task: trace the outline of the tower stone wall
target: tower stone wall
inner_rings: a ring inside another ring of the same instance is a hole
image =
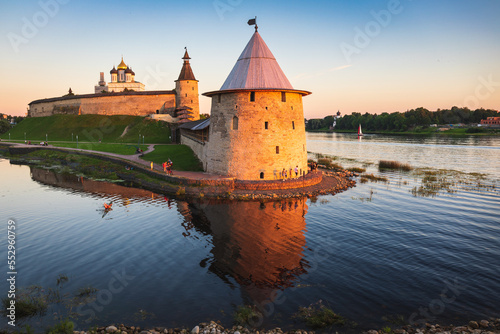
[[[257,90],[253,91],[241,90],[232,92],[219,91],[219,94],[212,95],[212,102],[210,128],[210,140],[208,144],[205,161],[206,171],[210,173],[233,176],[241,180],[272,180],[282,178],[281,172],[285,169],[288,174],[297,166],[299,170],[299,176],[307,173],[307,153],[301,91]],[[255,94],[255,101],[251,101],[251,94]]]
[[[177,80],[175,89],[176,93],[176,106],[179,107],[184,107],[184,106],[192,108],[192,112],[193,116],[192,120],[194,121],[200,119],[199,103],[198,80]]]

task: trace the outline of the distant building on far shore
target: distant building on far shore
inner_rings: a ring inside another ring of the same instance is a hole
[[[499,127],[500,127],[500,117],[487,117],[487,119],[485,120],[481,120],[481,123],[480,121],[481,126]]]

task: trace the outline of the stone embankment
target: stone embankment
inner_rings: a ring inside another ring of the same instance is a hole
[[[500,333],[500,317],[495,319],[476,321],[471,321],[466,325],[457,326],[451,325],[443,325],[426,323],[424,327],[404,326],[401,328],[392,330],[390,333],[399,334],[493,334]],[[387,333],[386,331],[380,330],[371,330],[364,333],[367,334],[376,334]]]
[[[126,326],[122,324],[116,326],[114,325],[103,327],[98,327],[94,333],[99,334],[177,334],[293,334],[312,334],[316,332],[312,331],[298,330],[288,331],[284,331],[280,328],[265,330],[249,329],[242,326],[234,326],[230,328],[225,328],[218,323],[212,321],[209,323],[201,323],[190,330],[189,329],[173,328],[156,327],[152,329],[143,329],[139,327],[131,326]],[[74,334],[92,334],[91,332],[79,331],[74,331]]]
[[[103,152],[55,147],[42,147],[19,144],[10,144],[8,148],[11,155],[20,156],[42,149],[87,156],[111,162],[121,166],[115,171],[117,176],[123,180],[129,182],[135,186],[159,193],[194,198],[205,198],[239,200],[272,200],[303,197],[312,197],[328,194],[336,194],[355,186],[356,182],[352,178],[359,175],[346,170],[336,171],[325,169],[316,170],[297,178],[290,178],[267,181],[258,181],[236,180],[230,177],[225,177],[199,172],[174,171],[174,176],[165,174],[160,165],[154,163],[152,170],[149,161],[142,160],[140,155],[129,156]],[[130,165],[137,171],[154,178],[148,180],[123,172]],[[23,164],[22,157],[17,162]],[[152,150],[152,145],[149,146],[148,152]]]
[[[250,329],[240,326],[234,326],[230,328],[225,328],[217,322],[212,321],[209,323],[201,323],[190,330],[189,329],[156,327],[151,329],[143,329],[139,327],[120,325],[113,325],[105,327],[98,327],[94,333],[99,334],[197,334],[312,334],[316,331],[296,330],[283,331],[281,328],[276,328],[267,330],[257,329]],[[456,326],[451,325],[447,326],[437,324],[433,325],[429,323],[422,327],[410,326],[404,326],[398,329],[390,329],[386,328],[379,330],[371,330],[361,333],[368,334],[382,334],[386,333],[401,334],[496,334],[500,333],[500,319],[495,319],[476,321],[469,321],[468,325]],[[74,334],[92,334],[89,332],[81,331],[75,331]],[[332,332],[339,333],[343,333],[342,329],[339,328]],[[330,333],[333,331],[323,331],[321,330],[317,333]],[[352,329],[347,332],[353,333]]]

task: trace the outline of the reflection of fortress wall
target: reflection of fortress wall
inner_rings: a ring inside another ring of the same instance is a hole
[[[75,175],[67,174],[61,174],[51,171],[38,168],[30,167],[32,179],[46,185],[51,185],[59,187],[69,188],[83,191],[83,185],[80,181],[80,177]]]
[[[31,102],[28,115],[31,117],[36,117],[49,116],[57,114],[69,114],[73,115],[86,114],[115,115],[127,115],[144,116],[150,114],[156,113],[156,110],[162,110],[170,108],[175,108],[175,91],[148,91],[146,92],[132,92],[101,94],[96,94],[78,95],[56,98],[38,100]]]
[[[108,197],[111,196],[119,196],[125,199],[132,198],[151,198],[152,192],[140,189],[126,187],[112,183],[106,182],[88,180],[71,174],[60,174],[52,171],[31,167],[31,173],[32,179],[44,184],[63,188],[67,188]]]
[[[270,298],[270,292],[274,289],[292,286],[299,275],[305,272],[303,260],[303,250],[306,244],[304,232],[306,225],[304,216],[307,211],[307,206],[304,199],[299,199],[289,202],[270,202],[262,204],[258,202],[235,202],[211,204],[201,209],[210,224],[210,232],[213,238],[213,259],[209,269],[225,280],[229,277],[233,278],[240,284],[246,287],[245,290],[254,301],[260,301]],[[197,225],[197,219],[192,222]]]

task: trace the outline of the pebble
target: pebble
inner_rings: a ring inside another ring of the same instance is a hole
[[[480,326],[484,328],[488,328],[489,326],[489,322],[486,320],[481,320],[480,322]]]
[[[195,326],[192,330],[191,333],[194,334],[198,334],[200,330],[199,326]]]
[[[473,328],[471,329],[475,329],[479,328],[479,326],[477,322],[475,321],[470,321],[469,323],[469,327]]]
[[[106,328],[106,332],[108,333],[112,333],[117,331],[117,327],[113,326],[110,326]]]

